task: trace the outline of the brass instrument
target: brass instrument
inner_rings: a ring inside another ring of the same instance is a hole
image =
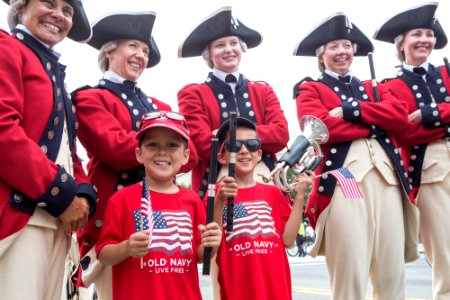
[[[294,185],[288,183],[287,178],[287,173],[290,169],[295,167],[296,174],[300,174],[308,170],[314,171],[322,160],[323,156],[321,149],[319,145],[327,142],[329,137],[328,129],[322,121],[315,117],[310,115],[306,115],[300,119],[301,134],[296,139],[289,149],[284,153],[278,161],[275,167],[269,175],[260,175],[265,183],[269,183],[272,179],[275,185],[285,192],[289,192],[294,189]]]

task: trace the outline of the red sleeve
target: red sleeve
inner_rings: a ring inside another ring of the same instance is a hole
[[[362,121],[367,124],[374,125],[392,132],[402,132],[407,127],[408,107],[406,101],[398,99],[384,86],[378,85],[379,96],[380,100],[379,102],[369,102],[359,101],[361,111]],[[365,81],[363,84],[370,98],[373,99],[373,92],[371,82]]]
[[[53,87],[38,58],[25,46],[2,31],[0,35],[0,76],[1,80],[0,93],[0,178],[11,187],[18,190],[32,199],[38,199],[45,194],[47,190],[56,179],[58,171],[58,166],[48,158],[39,146],[38,142],[47,124],[52,109],[53,101]],[[71,199],[66,199],[69,203],[73,200],[74,193]]]
[[[210,157],[210,149],[211,139],[213,136],[212,131],[220,127],[219,109],[215,100],[208,86],[200,84],[193,84],[191,85],[187,85],[178,92],[178,104],[180,112],[184,115],[190,132],[190,136],[194,144],[197,151],[198,158],[203,161],[209,161]]]
[[[448,124],[450,123],[450,103],[440,103],[439,105],[438,103],[439,112],[443,123]],[[440,69],[444,84],[448,93],[450,94],[450,76],[447,71],[445,66],[441,66]]]
[[[204,204],[205,201],[201,201],[195,193],[193,193],[195,196],[197,200],[195,204],[196,215],[196,219],[194,221],[193,227],[194,235],[195,247],[193,247],[193,249],[197,249],[201,244],[201,234],[197,227],[200,225],[205,225],[206,221],[206,212]]]
[[[76,104],[77,112],[77,116],[79,123],[78,135],[81,142],[89,154],[106,163],[116,170],[123,170],[133,168],[139,166],[135,156],[135,148],[137,147],[136,132],[131,129],[131,119],[126,108],[120,109],[121,102],[119,105],[114,104],[120,100],[110,91],[103,89],[89,89],[79,91],[74,97]],[[129,124],[126,127],[124,124],[127,120]]]
[[[330,135],[327,144],[333,144],[343,142],[351,141],[366,137],[371,133],[367,125],[368,124],[349,122],[343,119],[330,116],[329,111],[341,105],[341,100],[329,87],[322,83],[316,82],[305,82],[299,86],[300,91],[296,98],[297,112],[298,119],[306,115],[312,115],[320,119],[327,127]]]
[[[419,124],[408,122],[406,127],[400,132],[402,133],[396,135],[396,139],[400,146],[404,147],[432,142],[442,138],[445,136],[445,128],[443,127],[431,128],[425,127],[421,124]],[[414,96],[408,86],[400,79],[392,79],[383,84],[395,97],[407,103],[408,109],[408,113],[411,113],[417,110],[417,105]]]
[[[262,142],[262,149],[270,153],[277,153],[287,146],[289,138],[288,124],[283,111],[281,108],[279,100],[273,89],[269,85],[257,82],[249,82],[249,91],[253,109],[255,112],[258,125],[257,126],[257,133]]]

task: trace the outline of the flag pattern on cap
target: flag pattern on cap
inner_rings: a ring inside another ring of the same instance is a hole
[[[224,231],[227,235],[225,241],[229,242],[238,237],[247,236],[251,238],[255,238],[259,236],[262,236],[266,238],[270,236],[278,236],[275,230],[274,221],[271,214],[272,209],[266,201],[260,200],[258,201],[252,201],[237,203],[234,208],[234,213],[233,232],[228,233],[226,230],[227,222],[227,206],[224,207],[223,214],[223,225]]]
[[[326,173],[333,175],[336,179],[341,187],[341,189],[345,198],[350,199],[361,199],[364,197],[363,196],[359,188],[358,189],[358,184],[356,180],[348,169],[344,168],[340,168],[328,172]]]

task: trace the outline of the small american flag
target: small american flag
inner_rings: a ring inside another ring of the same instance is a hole
[[[358,184],[356,180],[348,169],[344,168],[340,168],[335,170],[333,170],[326,173],[333,175],[336,178],[339,183],[341,187],[341,189],[345,198],[350,199],[361,199],[364,197],[358,187]]]
[[[152,239],[154,223],[153,213],[151,201],[149,187],[144,177],[143,182],[142,194],[141,203],[141,224],[140,229],[141,231],[147,229],[149,230],[149,244],[153,243],[152,242]]]
[[[254,201],[242,202],[235,205],[234,210],[233,232],[227,233],[226,240],[228,242],[237,237],[244,236],[248,236],[251,238],[255,238],[259,236],[267,237],[272,236],[278,236],[275,230],[274,221],[271,215],[271,208],[266,201],[258,200],[260,201]],[[226,233],[227,217],[227,206],[225,206],[223,213],[223,223]]]

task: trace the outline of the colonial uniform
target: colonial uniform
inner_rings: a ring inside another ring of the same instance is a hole
[[[197,149],[199,160],[198,165],[192,170],[192,187],[203,198],[207,183],[207,169],[209,164],[211,139],[213,136],[212,131],[218,129],[222,123],[228,120],[230,111],[235,111],[240,116],[248,119],[257,124],[257,133],[262,142],[262,148],[264,152],[262,160],[268,169],[272,169],[276,158],[274,153],[281,151],[287,145],[289,138],[287,122],[277,97],[272,88],[266,82],[250,81],[237,71],[233,74],[234,78],[229,83],[225,82],[226,73],[215,68],[202,84],[191,84],[184,87],[178,92],[178,104],[181,112],[186,118],[192,139]],[[179,57],[185,57],[200,56],[203,50],[213,41],[219,38],[229,36],[237,36],[246,43],[248,48],[257,47],[261,42],[263,37],[257,32],[247,27],[239,20],[232,16],[231,7],[222,7],[197,27],[192,32],[180,46],[179,51]]]
[[[59,55],[36,39],[25,26],[19,24],[13,31],[13,36],[0,30],[0,55],[2,84],[0,88],[0,232],[0,299],[59,299],[62,290],[65,258],[70,244],[70,236],[65,235],[58,217],[66,210],[76,196],[83,197],[89,201],[91,215],[95,209],[96,195],[85,174],[76,153],[76,130],[78,126],[75,116],[75,110],[64,85],[65,66],[58,62]],[[74,7],[74,25],[69,36],[78,42],[89,38],[91,31],[81,4],[69,2]],[[26,276],[26,290],[23,284]]]
[[[414,191],[414,197],[420,212],[420,235],[426,255],[432,267],[433,281],[433,299],[450,299],[450,293],[450,217],[450,140],[450,92],[450,66],[436,67],[426,62],[419,66],[411,66],[404,64],[399,71],[396,78],[387,80],[384,85],[391,90],[397,98],[407,102],[409,114],[420,109],[422,117],[422,123],[409,123],[407,128],[398,136],[403,159],[405,162]],[[436,38],[435,49],[441,49],[447,44],[447,38],[435,15],[438,3],[429,3],[406,11],[396,15],[382,25],[373,38],[393,43],[395,37],[415,28],[428,28],[433,30]]]
[[[307,203],[306,212],[317,233],[317,241],[310,255],[326,255],[333,299],[364,299],[368,276],[373,284],[374,299],[404,299],[404,263],[417,259],[417,210],[408,197],[411,188],[395,141],[392,134],[403,130],[406,125],[407,116],[406,103],[400,102],[386,89],[379,88],[380,99],[374,99],[371,81],[362,82],[350,73],[349,82],[340,81],[336,73],[326,70],[316,82],[309,79],[298,86],[298,94],[296,95],[298,118],[307,115],[312,115],[321,119],[328,128],[330,136],[328,142],[322,146],[324,155],[323,162],[316,170],[316,174],[324,174],[316,179]],[[372,45],[367,37],[341,13],[337,13],[322,23],[298,44],[294,54],[299,55],[315,56],[316,49],[330,41],[341,39],[346,39],[358,45],[356,55],[365,55],[372,50]],[[346,199],[333,176],[324,173],[342,167],[347,168],[354,176],[363,195],[363,199]],[[337,107],[343,107],[343,119],[329,116],[329,111]],[[346,241],[343,237],[351,237],[351,242]]]
[[[98,191],[98,209],[93,218],[79,236],[81,260],[81,267],[74,277],[78,286],[89,286],[103,269],[103,265],[96,258],[94,247],[99,237],[103,224],[103,217],[110,197],[119,189],[141,181],[145,174],[143,166],[136,160],[135,151],[137,146],[136,135],[139,128],[142,115],[149,111],[161,110],[168,111],[172,110],[169,105],[152,97],[148,97],[135,83],[125,79],[111,71],[107,71],[104,76],[94,88],[84,87],[73,93],[80,125],[79,131],[80,141],[86,149],[90,160],[88,166],[88,174],[91,181],[96,187]],[[155,13],[149,13],[129,14],[124,13],[105,16],[93,25],[93,39],[88,43],[99,50],[105,42],[118,39],[136,39],[144,41],[149,45],[150,51],[148,67],[156,65],[160,59],[159,51],[151,34],[152,29],[155,18]],[[101,298],[110,298],[111,292],[110,266],[103,273],[109,273],[99,279],[106,285],[96,282],[96,287]],[[192,146],[190,162],[182,169],[187,172],[196,161],[195,148]]]
[[[221,70],[215,68],[208,75],[204,83],[187,85],[178,92],[178,105],[181,113],[185,116],[190,132],[190,137],[196,147],[198,156],[198,164],[192,171],[192,189],[198,192],[200,197],[203,198],[207,189],[209,170],[211,138],[215,137],[214,131],[219,128],[222,123],[229,120],[229,112],[236,112],[238,116],[246,118],[257,124],[257,133],[262,142],[262,163],[258,164],[255,174],[266,173],[274,167],[275,153],[281,151],[287,144],[289,140],[288,125],[278,99],[272,88],[266,82],[250,81],[237,71],[232,74],[227,74]],[[222,7],[197,26],[181,44],[178,51],[178,57],[191,57],[200,56],[209,44],[220,37],[236,36],[246,43],[248,49],[258,46],[263,41],[260,33],[246,26],[232,15],[232,7]],[[211,265],[211,275],[213,282],[214,299],[219,299],[219,291],[217,283],[217,266],[213,258]],[[223,175],[219,172],[218,179]]]

